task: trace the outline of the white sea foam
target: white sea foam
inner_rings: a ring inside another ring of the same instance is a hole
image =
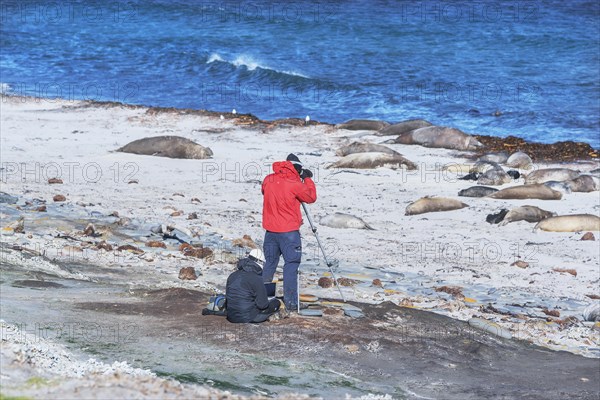
[[[252,56],[244,54],[237,56],[233,61],[229,61],[225,59],[217,53],[212,53],[209,57],[206,63],[209,64],[215,62],[224,62],[232,65],[237,68],[244,67],[249,71],[253,71],[258,68],[263,70],[272,71],[279,73],[284,74],[306,78],[310,78],[309,77],[296,71],[280,70],[273,68],[261,63]]]

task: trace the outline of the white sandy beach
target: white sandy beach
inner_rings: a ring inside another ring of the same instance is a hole
[[[377,143],[389,139],[323,125],[304,127],[281,126],[263,130],[236,124],[236,120],[174,113],[154,113],[145,108],[90,105],[80,102],[4,97],[1,104],[1,135],[2,191],[24,199],[44,199],[50,207],[54,195],[64,194],[64,215],[71,215],[75,224],[46,221],[43,213],[24,210],[25,234],[7,234],[2,237],[3,246],[21,245],[58,257],[96,257],[96,263],[113,268],[125,265],[138,271],[140,280],[130,282],[132,287],[184,287],[221,290],[232,267],[216,248],[215,257],[203,260],[185,258],[176,248],[148,249],[142,240],[122,239],[146,251],[144,255],[98,256],[95,250],[64,250],[73,243],[54,237],[57,232],[74,236],[87,225],[85,216],[108,215],[114,211],[140,225],[169,223],[188,228],[196,234],[217,234],[227,241],[250,235],[260,246],[264,233],[261,224],[262,198],[259,185],[273,163],[293,152],[315,173],[318,201],[309,208],[315,220],[334,212],[350,213],[363,219],[376,230],[336,229],[318,225],[318,231],[331,257],[340,261],[337,275],[359,281],[354,287],[342,287],[346,299],[370,303],[388,301],[442,313],[464,321],[476,316],[497,322],[515,337],[557,350],[565,350],[589,357],[600,357],[600,330],[581,316],[584,309],[595,301],[589,295],[600,295],[600,250],[597,231],[595,241],[580,241],[583,233],[532,232],[534,224],[521,221],[502,226],[487,224],[484,217],[499,210],[529,204],[560,214],[600,213],[599,192],[566,194],[561,200],[503,200],[458,197],[458,191],[476,184],[456,179],[459,175],[443,170],[444,165],[470,163],[457,151],[394,144],[388,145],[419,165],[417,171],[381,169],[372,170],[326,169],[327,165],[338,159],[334,151],[353,136]],[[162,135],[179,135],[211,148],[215,155],[209,160],[184,160],[119,153],[114,150],[136,139]],[[318,278],[329,275],[306,221],[302,229],[305,262],[302,266],[301,292],[329,298],[340,298],[336,288],[323,289],[317,285]],[[470,206],[456,211],[404,216],[405,206],[423,196],[456,197]],[[572,315],[580,321],[567,327],[548,319],[541,309],[559,310],[561,320]],[[202,275],[195,281],[178,280],[179,268],[193,265]],[[499,310],[514,310],[521,304],[520,318],[480,311],[490,302]],[[456,298],[433,289],[443,286],[460,286],[466,298]],[[598,168],[598,162],[584,162],[574,166],[584,172]],[[28,268],[51,271],[53,265],[30,263]],[[2,215],[3,227],[16,219],[17,214]],[[520,259],[530,264],[526,269],[510,265]],[[100,279],[82,272],[72,276],[79,279]],[[64,184],[48,185],[48,178],[60,177]],[[19,257],[16,252],[4,251],[5,260]],[[553,271],[557,268],[576,270],[576,275]],[[383,288],[371,285],[374,278],[382,280]],[[186,219],[194,211],[199,219]],[[180,209],[182,216],[170,216]],[[523,179],[505,186],[523,183]]]

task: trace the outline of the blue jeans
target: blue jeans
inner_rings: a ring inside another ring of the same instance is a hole
[[[272,282],[281,254],[284,258],[283,277],[284,283],[283,287],[284,291],[284,301],[285,305],[288,310],[294,310],[297,308],[298,294],[297,290],[298,278],[298,270],[301,260],[302,251],[301,240],[299,231],[295,231],[278,233],[267,231],[265,234],[263,249],[265,257],[265,264],[262,274],[264,282]]]

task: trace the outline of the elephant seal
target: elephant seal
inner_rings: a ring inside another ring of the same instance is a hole
[[[499,164],[503,164],[507,162],[509,155],[505,152],[498,152],[494,153],[489,153],[482,156],[477,160],[480,161],[489,161],[494,162]]]
[[[572,192],[591,192],[600,190],[600,178],[590,175],[581,175],[574,179],[564,182],[568,186]]]
[[[530,173],[525,177],[525,184],[532,184],[543,183],[547,181],[566,181],[571,180],[577,178],[581,172],[565,168],[547,168],[537,170]]]
[[[428,121],[420,119],[414,119],[412,120],[408,120],[393,124],[380,130],[377,134],[383,136],[400,135],[421,128],[431,126],[433,125]]]
[[[152,155],[156,156],[180,159],[205,159],[210,158],[213,154],[212,150],[208,147],[204,147],[188,139],[177,136],[157,136],[136,140],[118,149],[116,151],[141,155]]]
[[[336,151],[336,155],[343,157],[351,154],[373,152],[377,152],[395,155],[402,155],[391,148],[381,145],[382,144],[353,142],[351,144],[341,147]]]
[[[369,130],[378,131],[387,127],[391,125],[384,121],[376,120],[352,119],[340,124],[336,125],[336,128],[340,129],[351,130]]]
[[[514,153],[507,159],[506,164],[508,167],[512,168],[529,169],[533,163],[532,159],[525,153],[519,151]]]
[[[574,215],[568,215],[552,217],[542,220],[534,227],[534,231],[539,229],[552,232],[568,232],[591,231],[600,231],[600,217],[590,214],[576,214]]]
[[[569,181],[565,182],[551,181],[547,181],[542,184],[556,191],[558,191],[565,194],[569,194],[572,192],[571,189],[567,183]]]
[[[479,141],[472,136],[465,133],[455,128],[450,128],[443,126],[429,126],[424,128],[420,128],[403,134],[396,138],[395,143],[406,144],[416,144],[427,147],[461,150],[474,150],[483,146]]]
[[[497,224],[501,222],[509,211],[510,210],[505,209],[501,209],[501,211],[495,214],[489,214],[486,218],[486,222],[490,223],[491,224]]]
[[[498,189],[493,188],[485,186],[474,186],[469,188],[459,191],[458,196],[465,197],[474,197],[478,198],[487,196],[498,191]]]
[[[319,224],[333,228],[347,228],[360,229],[375,230],[362,219],[349,214],[342,213],[336,212],[336,213],[323,217],[319,220]]]
[[[552,200],[560,200],[562,197],[562,193],[551,189],[543,184],[537,184],[535,185],[522,185],[503,189],[488,196],[488,198],[501,199],[529,199]]]
[[[476,163],[472,165],[469,171],[470,172],[476,172],[483,173],[487,171],[492,169],[497,170],[503,170],[501,166],[497,163],[492,161],[477,161]]]
[[[556,216],[556,213],[544,210],[537,207],[528,205],[524,205],[510,210],[505,216],[499,226],[503,226],[511,222],[519,221],[523,220],[531,223],[535,222],[539,222],[544,219],[551,217]]]
[[[358,153],[347,155],[336,162],[326,167],[326,169],[333,168],[346,168],[369,169],[373,169],[379,167],[385,167],[393,169],[396,169],[404,167],[408,170],[413,170],[417,169],[417,165],[414,163],[399,155],[395,155],[378,152],[368,152],[366,153]]]
[[[505,184],[511,182],[511,177],[502,169],[490,169],[485,172],[478,178],[477,183],[480,185],[488,185],[497,186]]]
[[[456,199],[440,197],[424,197],[408,205],[405,211],[405,215],[416,215],[431,212],[448,211],[460,209],[467,207],[469,207],[467,204],[463,203]]]
[[[395,142],[401,144],[416,144],[432,148],[442,148],[460,150],[474,150],[483,146],[482,144],[473,137],[455,128],[436,126],[431,126],[420,128],[403,134],[397,137]]]
[[[590,174],[597,177],[600,177],[600,168],[599,168],[589,171]]]

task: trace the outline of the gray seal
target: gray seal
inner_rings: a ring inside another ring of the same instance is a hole
[[[556,216],[556,213],[544,210],[535,206],[528,205],[524,205],[510,210],[499,225],[503,226],[511,222],[520,221],[526,221],[531,223],[540,221],[546,218]]]
[[[550,181],[549,181],[542,183],[546,186],[552,189],[560,192],[564,194],[569,194],[572,192],[570,186],[568,185],[568,181],[566,182]]]
[[[495,153],[489,153],[482,156],[477,160],[480,161],[489,161],[501,164],[503,164],[507,162],[509,155],[505,152],[497,152]]]
[[[485,172],[478,178],[477,183],[480,185],[486,185],[497,186],[505,184],[511,182],[512,178],[502,169],[490,169]]]
[[[385,121],[375,120],[357,119],[353,119],[337,125],[335,126],[339,129],[352,130],[369,130],[378,131],[387,127],[391,125]]]
[[[512,168],[529,169],[533,162],[531,158],[524,152],[519,151],[514,153],[507,159],[506,164],[508,167]]]
[[[415,144],[432,148],[442,148],[460,150],[475,150],[483,146],[480,142],[472,136],[465,133],[455,128],[436,126],[420,128],[403,134],[396,138],[395,143],[402,144]]]
[[[401,154],[390,148],[381,144],[353,142],[351,144],[341,147],[336,151],[336,155],[343,157],[351,154],[371,152],[377,152],[395,155],[401,155]]]
[[[319,224],[333,228],[343,229],[347,228],[360,229],[375,230],[362,219],[352,215],[336,212],[336,213],[323,217],[319,220]]]
[[[188,139],[177,136],[159,136],[155,137],[145,138],[133,141],[117,150],[119,152],[129,153],[141,155],[149,155],[180,159],[207,159],[212,157],[213,153],[211,149],[200,145]]]
[[[458,196],[465,197],[473,197],[478,198],[487,196],[498,191],[498,189],[485,186],[475,186],[459,191]]]
[[[421,128],[431,126],[433,125],[430,122],[422,119],[413,119],[400,122],[389,126],[379,131],[378,135],[386,136],[399,135]]]

